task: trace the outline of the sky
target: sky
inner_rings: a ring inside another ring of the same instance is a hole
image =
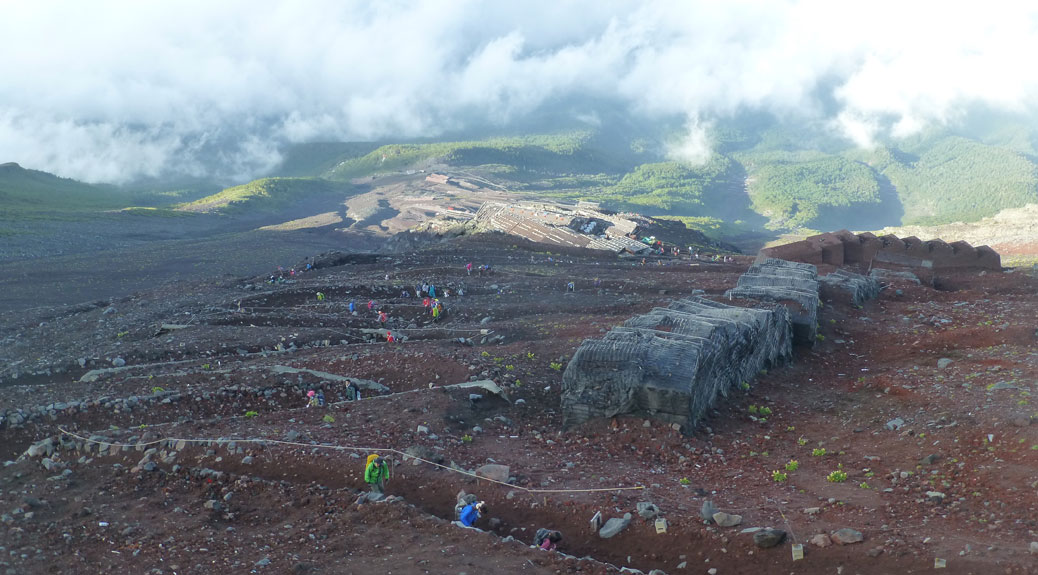
[[[671,122],[686,134],[670,153],[693,162],[709,156],[711,122],[749,111],[815,122],[857,146],[869,147],[882,138],[904,138],[931,126],[955,124],[976,108],[1032,115],[1038,105],[1038,69],[1028,60],[1038,52],[1038,2],[833,1],[829,0],[621,1],[604,0],[442,1],[260,0],[92,1],[3,0],[0,14],[0,160],[91,182],[125,183],[140,178],[182,175],[244,181],[270,170],[281,158],[279,150],[289,143],[434,137],[478,126],[521,127],[524,120],[566,102],[572,117],[593,124],[597,110],[573,102],[609,102],[637,120]]]

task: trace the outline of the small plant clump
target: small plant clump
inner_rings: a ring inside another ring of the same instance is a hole
[[[157,386],[155,386],[151,388],[152,395],[153,394],[155,394],[160,393],[165,391],[163,387]]]
[[[246,411],[246,412],[243,417],[249,418],[253,418],[257,416],[258,416],[258,412],[254,411]]]
[[[327,414],[323,416],[322,420],[326,423],[335,423],[335,419],[332,415],[328,414]]]
[[[470,443],[474,440],[473,439],[471,435],[466,434],[461,437],[461,441],[464,443]]]
[[[774,470],[772,473],[772,477],[773,481],[778,482],[784,482],[788,479],[788,475],[784,472],[779,470]]]
[[[812,450],[812,456],[819,457],[825,456],[827,454],[827,450],[824,448],[816,448]]]
[[[799,460],[789,460],[785,465],[785,469],[790,472],[796,471],[799,467]]]
[[[803,446],[807,444],[808,440],[804,437],[800,437],[797,441],[798,445]]]
[[[841,483],[847,480],[848,476],[846,472],[841,470],[837,470],[832,472],[826,477],[827,481],[834,483]]]
[[[557,371],[561,371],[562,367],[563,367],[561,363],[559,362],[551,362],[548,366],[553,370]]]
[[[679,484],[687,486],[692,482],[686,477],[684,477],[679,480]]]

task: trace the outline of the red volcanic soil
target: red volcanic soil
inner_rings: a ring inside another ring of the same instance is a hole
[[[820,310],[819,342],[796,349],[794,363],[761,374],[748,389],[720,401],[706,423],[689,436],[661,423],[626,416],[563,430],[559,400],[562,371],[582,339],[599,336],[628,318],[699,290],[718,298],[751,263],[745,256],[730,264],[627,260],[584,252],[565,254],[520,250],[497,236],[481,236],[372,262],[323,269],[274,286],[260,278],[183,281],[117,300],[6,313],[0,320],[4,363],[0,384],[0,475],[0,569],[7,573],[614,573],[623,568],[670,573],[920,573],[944,559],[947,573],[1038,573],[1038,560],[1028,547],[1038,539],[1038,338],[1038,282],[1022,272],[944,275],[931,286],[896,281],[861,308],[830,301]],[[362,503],[364,458],[375,448],[420,453],[439,467],[393,453],[388,502]],[[459,490],[476,493],[490,508],[475,532],[450,524]],[[450,290],[447,316],[434,323],[417,299],[400,293],[425,281]],[[589,530],[588,520],[599,510],[606,519],[633,513],[631,525],[609,540]],[[388,391],[362,391],[363,400],[343,403],[345,384],[326,374],[382,383]],[[737,528],[706,524],[699,516],[704,500],[743,519]],[[745,528],[772,527],[787,531],[787,540],[773,549],[759,549]],[[539,526],[562,530],[561,554],[529,548]],[[508,486],[450,470],[472,470],[490,462],[509,466]],[[864,534],[860,543],[819,547],[809,541],[846,527]],[[657,504],[669,527],[661,534],[635,511],[639,501]],[[505,390],[505,399],[481,390],[444,387],[472,380],[491,380]],[[389,314],[387,328],[405,341],[385,343],[371,299]],[[333,406],[305,409],[305,390],[320,387]],[[493,264],[494,275],[465,274],[468,261]],[[804,544],[805,559],[793,561],[792,544]],[[97,444],[76,437],[118,445],[99,454]],[[772,477],[795,459],[784,482]],[[847,474],[842,483],[826,480],[836,470]]]

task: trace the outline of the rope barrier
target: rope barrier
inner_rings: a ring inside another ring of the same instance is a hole
[[[280,440],[266,439],[243,439],[227,438],[219,441],[242,443],[256,443],[266,445],[273,444],[309,448],[333,449],[339,451],[351,450],[363,452],[390,453],[397,454],[404,458],[408,458],[458,474],[493,483],[529,493],[581,493],[604,492],[631,490],[644,490],[645,486],[580,489],[534,489],[515,485],[489,478],[414,456],[392,448],[384,448],[334,445],[322,444],[310,444]],[[95,440],[78,434],[59,427],[61,433],[92,444],[104,444],[114,447],[134,447],[155,445],[166,442],[207,443],[218,440],[208,439],[195,439],[166,437],[150,441],[130,444]]]

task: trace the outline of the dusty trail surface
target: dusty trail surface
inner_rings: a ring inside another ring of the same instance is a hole
[[[623,417],[562,431],[559,404],[561,371],[581,340],[697,289],[718,298],[751,263],[745,256],[730,264],[629,260],[578,252],[563,254],[521,249],[499,236],[480,236],[304,274],[273,286],[262,277],[207,275],[96,302],[7,310],[0,317],[0,460],[11,460],[0,471],[0,566],[8,573],[557,573],[616,573],[619,567],[679,573],[916,573],[932,571],[935,558],[947,560],[946,573],[1038,573],[1028,546],[1038,538],[1038,438],[1033,395],[1038,381],[1038,282],[1022,272],[948,275],[935,288],[907,282],[890,285],[861,309],[833,301],[822,308],[819,342],[797,350],[794,364],[762,374],[744,391],[719,404],[707,424],[690,436],[658,423]],[[509,486],[497,484],[394,455],[387,502],[360,503],[367,448],[393,449],[470,471],[490,463],[507,465]],[[477,533],[450,525],[457,491],[474,492],[490,506]],[[446,316],[434,321],[412,290],[425,281],[449,291]],[[596,510],[607,518],[635,514],[631,525],[610,540],[587,530]],[[699,516],[704,500],[744,518],[738,527],[707,526]],[[773,549],[758,549],[744,527],[784,528],[790,539]],[[563,555],[528,548],[538,527],[561,529]],[[864,535],[862,543],[817,547],[809,539],[849,527]],[[669,523],[664,535],[635,513],[640,501],[652,501]],[[504,398],[479,390],[444,387],[472,380],[492,380],[506,392]],[[332,406],[305,409],[305,391],[321,388]],[[361,385],[362,401],[345,403],[346,377]],[[494,275],[464,272],[469,262],[493,265]],[[771,477],[793,459],[799,463],[784,482]],[[805,544],[806,559],[792,562],[790,543]],[[826,481],[838,469],[848,474],[845,482]],[[386,343],[386,328],[402,341]],[[212,440],[192,444],[163,438]]]

